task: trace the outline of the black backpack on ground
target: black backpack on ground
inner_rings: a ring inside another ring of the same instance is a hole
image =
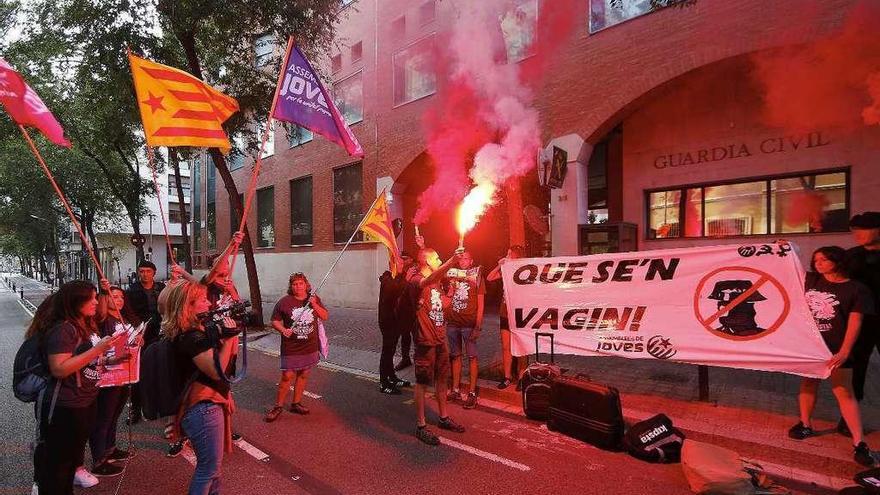
[[[672,463],[679,462],[681,457],[681,450],[685,436],[680,430],[674,427],[671,420],[664,414],[660,414],[632,425],[624,435],[624,446],[630,455],[644,461],[662,463]]]
[[[194,373],[188,380],[181,377],[173,342],[163,336],[156,341],[150,344],[142,351],[139,386],[142,399],[142,414],[145,419],[152,420],[169,416],[174,416],[178,413],[185,392],[197,376],[198,372]]]
[[[549,419],[551,384],[562,375],[560,367],[555,364],[554,345],[554,335],[550,333],[535,333],[535,362],[529,365],[522,373],[519,380],[520,388],[522,392],[523,408],[525,415],[531,419],[544,420]],[[540,336],[550,336],[550,363],[540,361],[538,344]]]

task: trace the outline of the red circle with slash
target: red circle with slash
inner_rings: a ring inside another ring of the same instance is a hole
[[[715,269],[700,280],[694,295],[694,309],[697,319],[708,331],[717,336],[731,340],[742,341],[754,340],[768,336],[779,328],[786,319],[790,311],[790,300],[784,287],[779,281],[768,273],[750,267],[732,266]],[[739,336],[718,331],[711,326],[723,315],[742,303],[761,287],[769,284],[780,292],[782,302],[782,311],[778,318],[763,331],[755,335]],[[700,308],[701,294],[706,283],[721,272],[746,272],[758,276],[758,279],[752,282],[752,286],[729,303],[708,317],[702,316]]]

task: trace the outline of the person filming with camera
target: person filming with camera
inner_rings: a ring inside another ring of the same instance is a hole
[[[174,421],[173,435],[184,435],[189,439],[198,461],[188,491],[190,495],[220,494],[221,465],[223,454],[232,452],[231,417],[235,408],[228,381],[221,375],[218,365],[228,375],[238,344],[238,336],[222,330],[232,330],[238,326],[230,316],[223,316],[219,322],[198,317],[211,309],[206,286],[195,282],[185,281],[170,287],[165,304],[162,322],[162,329],[165,335],[172,343],[181,380],[187,382],[180,410]]]

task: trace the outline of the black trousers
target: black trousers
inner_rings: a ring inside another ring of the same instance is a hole
[[[397,347],[397,343],[400,335],[395,325],[380,325],[380,330],[382,337],[382,344],[380,356],[379,369],[380,379],[383,383],[395,377],[393,358]]]
[[[77,467],[83,464],[85,445],[94,424],[97,410],[97,402],[93,401],[88,407],[70,408],[56,405],[50,425],[47,420],[49,406],[45,406],[40,421],[41,439],[34,453],[35,480],[38,485],[40,495],[72,495],[74,475]]]
[[[89,443],[94,466],[102,463],[108,455],[112,453],[116,445],[116,437],[118,420],[123,410],[129,394],[127,386],[103,388],[99,391],[95,424],[91,431],[89,438]]]
[[[399,325],[398,331],[400,342],[401,354],[405,360],[411,357],[412,339],[412,333],[416,325],[418,325],[417,321],[413,315],[412,320],[403,325]]]
[[[859,338],[853,348],[852,355],[853,363],[853,378],[852,382],[855,396],[859,402],[864,398],[864,389],[870,360],[875,348],[880,352],[880,324],[880,318],[874,317],[870,317],[865,319],[862,326]]]

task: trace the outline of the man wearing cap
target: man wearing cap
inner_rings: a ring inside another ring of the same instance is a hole
[[[126,305],[132,309],[141,321],[148,321],[144,334],[144,347],[158,339],[161,320],[158,309],[158,302],[159,294],[166,287],[163,283],[155,281],[156,267],[153,263],[147,260],[141,260],[138,265],[138,282],[131,284],[125,295]],[[131,397],[132,407],[130,420],[132,424],[137,423],[141,420],[141,400],[138,387],[133,385]]]
[[[870,211],[853,216],[850,221],[850,230],[857,245],[847,251],[847,264],[850,277],[868,286],[874,296],[875,308],[880,302],[880,212]],[[874,349],[880,350],[880,316],[865,314],[859,337],[853,349],[853,387],[856,398],[861,401],[864,395],[864,387],[869,362]]]

